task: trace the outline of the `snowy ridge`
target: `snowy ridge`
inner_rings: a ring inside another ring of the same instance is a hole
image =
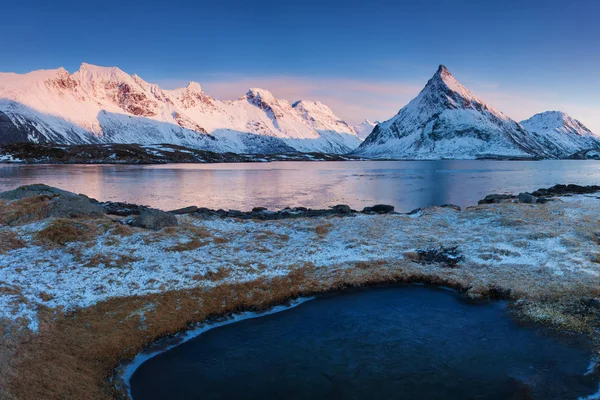
[[[115,67],[101,67],[83,63],[79,70],[70,75],[65,69],[36,71],[26,74],[0,73],[0,144],[24,141],[43,143],[50,142],[69,144],[102,143],[174,144],[218,152],[261,153],[278,153],[304,151],[346,153],[358,146],[360,141],[353,129],[334,115],[329,108],[317,102],[298,102],[303,105],[295,108],[287,101],[278,99],[265,89],[250,89],[246,95],[235,101],[219,101],[206,94],[198,83],[192,82],[184,88],[163,91],[158,85],[148,83],[136,75],[130,75]]]
[[[418,95],[389,120],[378,124],[354,153],[361,156],[377,158],[416,159],[469,159],[489,157],[531,157],[550,158],[567,156],[575,151],[566,152],[564,141],[561,137],[554,137],[541,133],[528,132],[524,127],[476,96],[455,79],[445,66],[441,65],[437,71]],[[593,141],[584,143],[579,143],[588,147]]]

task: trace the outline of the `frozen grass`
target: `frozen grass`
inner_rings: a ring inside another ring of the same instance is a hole
[[[213,315],[242,310],[259,310],[295,297],[352,286],[389,282],[432,282],[457,288],[473,299],[498,295],[511,298],[514,309],[530,319],[565,329],[590,333],[599,327],[600,315],[594,301],[600,297],[599,274],[600,199],[576,196],[542,205],[506,204],[478,206],[460,212],[447,208],[424,209],[418,216],[396,215],[360,216],[344,218],[310,218],[267,222],[229,219],[199,220],[189,216],[179,216],[180,226],[155,232],[124,226],[110,219],[88,220],[51,219],[0,228],[10,244],[0,251],[0,317],[8,337],[20,338],[19,363],[0,372],[0,380],[11,381],[11,391],[21,398],[35,398],[43,393],[56,398],[72,397],[105,398],[117,395],[105,378],[121,359],[134,356],[144,344]],[[7,342],[0,347],[0,363],[13,359],[14,349]],[[449,269],[447,256],[457,260]],[[16,372],[19,380],[9,380]]]

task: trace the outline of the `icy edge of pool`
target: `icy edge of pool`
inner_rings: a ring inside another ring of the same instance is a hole
[[[226,325],[248,319],[257,318],[291,309],[316,298],[312,296],[310,297],[304,297],[292,300],[288,304],[276,306],[264,312],[244,312],[227,316],[225,321],[202,323],[196,328],[184,331],[176,335],[180,339],[178,342],[165,347],[158,350],[147,352],[142,351],[129,362],[122,365],[122,372],[118,375],[118,379],[122,382],[121,388],[126,391],[130,399],[133,399],[130,382],[131,379],[136,370],[146,361],[162,353],[170,350],[196,337],[209,330]]]

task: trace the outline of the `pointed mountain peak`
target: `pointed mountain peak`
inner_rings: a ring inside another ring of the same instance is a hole
[[[259,98],[265,101],[275,100],[275,96],[272,93],[267,90],[259,88],[250,88],[247,93],[246,96],[250,98]]]
[[[187,90],[197,93],[202,93],[202,89],[201,85],[197,82],[193,81],[190,81],[186,87]]]
[[[441,64],[440,64],[438,68],[437,73],[438,74],[442,75],[443,74],[450,74],[450,72],[445,65]]]

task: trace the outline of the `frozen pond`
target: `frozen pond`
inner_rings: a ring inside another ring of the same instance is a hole
[[[597,391],[599,382],[592,375],[584,376],[590,364],[590,355],[580,338],[558,338],[539,328],[521,326],[508,315],[505,302],[496,301],[483,304],[468,304],[455,292],[416,286],[395,286],[360,290],[322,296],[286,311],[215,328],[142,364],[132,376],[131,389],[135,400],[166,398],[173,399],[431,399],[523,399],[564,400],[584,397]]]
[[[463,207],[474,204],[485,195],[496,192],[510,192],[514,193],[552,186],[559,183],[600,184],[600,161],[562,161],[402,161],[294,162],[223,164],[178,164],[135,166],[113,165],[0,165],[0,192],[25,184],[43,183],[90,196],[102,200],[124,201],[166,209],[171,209],[191,205],[215,208],[248,210],[255,206],[263,206],[273,209],[297,206],[323,208],[337,204],[347,204],[357,209],[378,203],[393,204],[398,211],[406,212],[419,207],[452,203]]]

